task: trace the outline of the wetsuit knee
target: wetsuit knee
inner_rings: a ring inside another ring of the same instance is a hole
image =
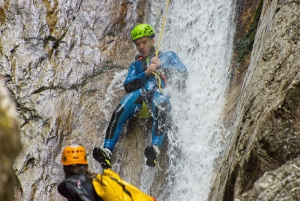
[[[114,137],[115,129],[116,131],[118,121],[121,115],[124,110],[124,107],[123,106],[119,104],[115,111],[113,113],[109,124],[107,129],[105,139],[111,139]]]

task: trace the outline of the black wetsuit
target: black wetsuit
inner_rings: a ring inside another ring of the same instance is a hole
[[[59,193],[63,196],[69,201],[102,201],[102,200],[96,193],[94,189],[92,184],[92,180],[88,177],[84,175],[72,175],[60,183],[59,184],[57,188]]]

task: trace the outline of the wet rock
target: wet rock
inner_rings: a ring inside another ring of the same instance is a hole
[[[87,1],[77,0],[71,1],[59,0],[41,1],[21,1],[11,0],[0,3],[0,75],[6,87],[10,90],[12,100],[16,103],[20,120],[20,130],[23,149],[16,160],[14,168],[16,176],[16,191],[15,200],[63,200],[56,190],[57,185],[64,177],[60,161],[61,151],[67,144],[81,144],[86,146],[91,170],[100,171],[100,166],[91,157],[91,149],[102,144],[106,127],[113,111],[125,93],[122,85],[129,65],[134,59],[136,52],[134,45],[130,39],[130,31],[138,22],[142,22],[147,18],[146,13],[149,6],[148,1],[99,1],[93,0]],[[128,165],[124,164],[122,170],[116,169],[124,179],[137,185],[138,178],[131,178],[130,172],[132,168],[136,168],[134,172],[141,172],[139,164],[143,165],[143,147],[136,153],[136,146],[125,147],[129,152],[139,154],[139,158],[131,158],[132,163]],[[130,144],[138,144],[148,133],[138,138],[129,138]],[[120,142],[118,146],[123,147],[129,142]],[[117,157],[120,151],[118,147],[114,153]]]
[[[298,191],[298,159],[300,155],[299,148],[300,137],[299,132],[299,108],[300,88],[299,65],[300,59],[299,48],[300,40],[299,35],[300,17],[299,12],[300,6],[298,1],[276,1],[263,1],[263,7],[251,55],[250,63],[241,86],[240,95],[228,99],[237,100],[237,107],[235,107],[234,120],[228,153],[224,160],[219,173],[217,176],[210,195],[210,200],[299,200]],[[286,193],[288,189],[294,191],[290,194]]]

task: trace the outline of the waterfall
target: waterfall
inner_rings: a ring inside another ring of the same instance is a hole
[[[169,150],[170,158],[175,162],[170,165],[169,169],[168,190],[168,200],[180,200],[199,201],[206,200],[218,166],[218,159],[225,148],[228,133],[222,126],[221,117],[225,99],[224,95],[225,93],[228,81],[228,71],[230,64],[232,53],[232,44],[234,28],[232,20],[234,9],[234,4],[233,0],[185,0],[183,1],[172,1],[169,8],[161,47],[162,51],[172,50],[176,52],[188,68],[189,73],[189,77],[187,81],[187,90],[184,97],[179,94],[172,95],[172,114],[174,124],[178,127],[178,131],[170,134],[171,141],[175,140],[176,144],[170,144]],[[157,19],[157,13],[163,10],[165,5],[163,1],[153,3],[157,8],[151,8],[150,23],[155,24],[156,29],[160,31],[162,19]],[[174,151],[175,147],[180,149]],[[158,200],[163,200],[163,198],[158,198]]]

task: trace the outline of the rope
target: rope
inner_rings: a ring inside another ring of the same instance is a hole
[[[165,15],[162,22],[160,35],[158,43],[156,50],[155,55],[158,56],[158,54],[161,44],[162,38],[164,31],[164,29],[166,21],[168,8],[169,8],[170,0],[167,0],[166,4],[165,13],[164,13]],[[151,73],[154,74],[158,80],[158,86],[161,93],[162,93],[161,83],[161,79],[159,75],[153,72]]]
[[[170,2],[170,0],[167,0],[166,4],[165,13],[164,13],[165,15],[162,22],[160,35],[158,43],[156,50],[155,55],[158,56],[158,53],[161,45],[162,37],[164,32],[165,22],[166,24],[167,13]]]
[[[158,87],[161,93],[162,93],[161,83],[161,79],[159,75],[154,72],[151,73],[155,75],[155,76],[158,80]]]

